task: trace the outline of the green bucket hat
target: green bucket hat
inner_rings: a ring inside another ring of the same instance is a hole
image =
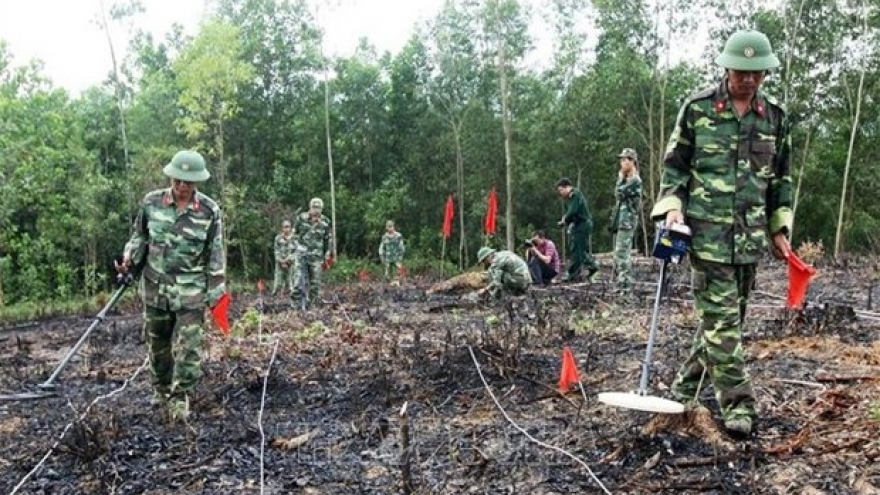
[[[478,259],[478,263],[483,263],[486,258],[496,252],[496,250],[486,246],[480,248],[477,255]]]
[[[758,31],[750,30],[741,30],[732,34],[725,44],[723,51],[715,60],[716,64],[727,69],[742,71],[767,71],[779,67],[780,61],[773,52],[770,42],[766,35]]]
[[[638,161],[638,157],[637,153],[634,149],[630,148],[625,148],[618,154],[618,158],[629,158],[636,162]]]
[[[202,155],[196,151],[184,150],[176,153],[170,162],[163,169],[163,173],[170,178],[188,182],[204,182],[210,178],[210,174],[207,169],[205,161]]]

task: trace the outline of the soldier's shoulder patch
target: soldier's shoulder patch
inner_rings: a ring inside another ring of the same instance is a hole
[[[779,100],[773,96],[762,92],[758,95],[761,97],[767,102],[768,106],[774,107],[776,109],[784,113],[785,113],[785,108]]]
[[[196,194],[197,194],[196,198],[199,203],[205,208],[211,211],[217,213],[220,209],[219,204],[214,200],[205,194],[197,191]]]
[[[164,189],[159,189],[151,191],[145,195],[142,201],[145,204],[161,204],[166,194],[170,195],[171,191],[169,187]]]
[[[685,99],[685,103],[687,104],[702,100],[710,99],[714,99],[716,92],[716,88],[712,87],[694,93],[690,95]]]

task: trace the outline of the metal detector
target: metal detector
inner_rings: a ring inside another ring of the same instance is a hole
[[[66,354],[59,363],[46,381],[36,386],[41,391],[33,392],[24,392],[16,394],[4,395],[0,395],[0,402],[16,401],[47,398],[57,395],[57,386],[55,382],[61,372],[86,341],[91,332],[105,319],[108,312],[112,309],[122,296],[125,290],[131,285],[133,278],[130,274],[120,278],[120,286],[115,292],[107,303],[96,316],[92,323],[72,348]]]
[[[668,268],[670,264],[678,264],[686,255],[689,246],[691,235],[690,229],[685,224],[675,224],[670,227],[658,223],[654,247],[652,251],[652,256],[661,260],[661,268],[655,298],[645,357],[642,366],[641,376],[638,390],[633,392],[606,392],[598,394],[598,400],[606,404],[624,408],[658,413],[677,414],[684,412],[685,406],[678,402],[671,400],[649,395],[647,391],[651,368],[653,349],[657,331],[661,299],[666,285]]]

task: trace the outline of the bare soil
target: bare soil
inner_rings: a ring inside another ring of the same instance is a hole
[[[869,309],[869,288],[876,282],[875,261],[821,266],[805,311],[782,310],[787,275],[781,263],[763,265],[748,315],[746,350],[759,401],[759,421],[751,438],[732,438],[720,429],[716,403],[707,390],[701,407],[673,417],[609,407],[594,398],[601,391],[631,392],[638,387],[659,267],[650,260],[639,260],[637,296],[625,301],[615,297],[606,282],[533,289],[529,295],[491,304],[476,304],[451,295],[425,294],[435,279],[411,279],[398,288],[372,281],[325,288],[323,309],[303,313],[290,308],[287,299],[237,295],[233,303],[234,334],[228,338],[212,331],[206,347],[205,375],[192,402],[193,414],[187,424],[172,424],[152,401],[147,369],[117,392],[145,361],[139,309],[134,305],[119,308],[93,335],[61,377],[59,396],[38,400],[0,402],[0,488],[25,494],[303,493],[308,494],[541,494],[604,493],[596,479],[611,493],[796,493],[873,494],[880,488],[880,317]],[[35,389],[90,324],[91,314],[78,319],[55,319],[25,329],[0,331],[0,395]],[[697,321],[690,300],[686,267],[675,267],[662,308],[649,392],[662,397],[688,350]],[[563,395],[557,391],[561,352],[567,344],[577,358],[585,393],[575,390]]]

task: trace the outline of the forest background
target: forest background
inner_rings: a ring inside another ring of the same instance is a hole
[[[272,240],[282,220],[305,208],[310,197],[322,197],[334,222],[338,263],[329,274],[340,280],[362,268],[377,263],[377,247],[386,219],[394,219],[407,240],[410,272],[438,265],[445,244],[444,266],[469,268],[483,242],[514,249],[534,228],[543,228],[560,244],[563,234],[556,225],[564,208],[553,187],[558,177],[569,176],[585,191],[594,217],[593,251],[609,251],[612,236],[605,230],[613,207],[618,151],[631,146],[640,152],[646,212],[656,196],[663,153],[679,106],[686,96],[719,80],[722,71],[711,62],[729,33],[739,28],[757,28],[767,33],[783,65],[764,85],[788,110],[793,124],[792,172],[796,191],[794,243],[823,244],[830,256],[876,254],[880,246],[880,145],[880,0],[782,0],[774,2],[701,0],[449,0],[431,20],[414,26],[410,39],[398,53],[378,53],[365,38],[352,56],[325,56],[324,37],[316,18],[332,15],[333,4],[290,0],[217,0],[193,37],[175,25],[160,39],[137,27],[144,8],[138,1],[111,5],[99,15],[96,29],[125,28],[133,37],[122,53],[108,35],[106,81],[74,96],[49,82],[38,61],[14,65],[9,48],[0,41],[0,306],[93,297],[110,286],[110,261],[126,243],[139,199],[149,190],[168,185],[160,170],[178,148],[195,148],[206,154],[213,178],[201,188],[223,206],[230,272],[242,285],[272,275]],[[483,220],[492,187],[499,196],[498,235],[486,239]],[[535,67],[535,22],[551,33],[550,59]],[[441,234],[445,200],[451,194],[456,202],[452,235],[445,242]],[[652,233],[647,225],[636,244],[644,252]]]

